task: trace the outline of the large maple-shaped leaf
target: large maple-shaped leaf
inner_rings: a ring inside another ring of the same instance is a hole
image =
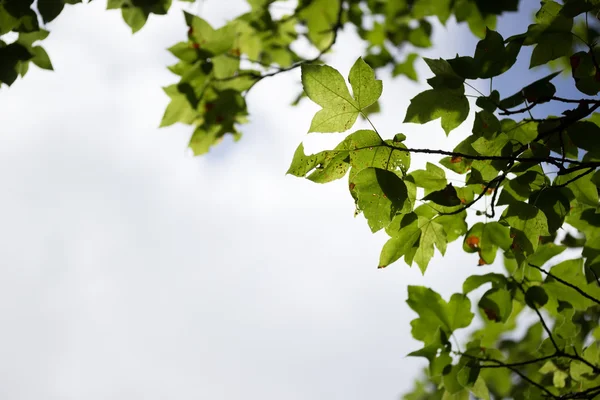
[[[353,90],[354,96],[351,95],[344,79],[338,71],[329,66],[307,65],[302,65],[302,81],[304,89],[309,98],[323,108],[314,115],[309,132],[342,132],[351,128],[359,115],[363,110],[377,101],[382,91],[382,82],[375,79],[373,71],[360,57],[351,69],[349,77]]]
[[[358,58],[349,73],[349,81],[352,87],[353,95],[360,109],[363,110],[376,102],[382,94],[383,85],[381,80],[375,79],[375,75],[372,69],[362,58]]]
[[[471,303],[466,295],[454,293],[448,303],[436,292],[431,289],[420,286],[409,286],[407,303],[413,310],[419,314],[419,318],[411,320],[412,334],[414,338],[427,344],[435,340],[436,333],[440,328],[449,337],[455,330],[469,326],[474,315],[471,311]]]

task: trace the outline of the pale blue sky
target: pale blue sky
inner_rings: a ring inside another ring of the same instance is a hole
[[[296,147],[303,139],[310,150],[341,140],[341,135],[305,137],[315,106],[306,102],[295,109],[287,105],[297,93],[299,70],[264,81],[249,96],[251,123],[243,127],[244,137],[238,144],[223,143],[203,158],[192,158],[185,149],[191,130],[185,126],[157,130],[167,99],[160,89],[176,80],[164,67],[176,61],[165,49],[186,36],[181,13],[175,9],[166,17],[152,17],[142,31],[132,36],[116,11],[106,12],[104,0],[68,8],[49,28],[52,32],[45,45],[57,70],[52,73],[31,68],[27,77],[0,91],[0,180],[4,185],[0,201],[0,264],[0,397],[5,399],[118,400],[199,399],[324,400],[394,399],[409,388],[424,362],[403,357],[420,345],[411,339],[409,323],[415,316],[405,303],[407,284],[427,285],[446,295],[459,290],[463,277],[475,271],[476,257],[464,254],[459,243],[450,246],[445,258],[436,255],[426,275],[399,262],[385,270],[375,269],[385,234],[372,235],[362,217],[353,218],[354,206],[344,181],[322,186],[284,175]],[[471,127],[472,117],[447,140],[437,121],[423,126],[401,125],[409,100],[426,86],[384,75],[384,113],[372,119],[383,134],[407,133],[409,146],[424,147],[434,143],[449,150]],[[450,23],[447,31],[437,30],[436,47],[423,53],[427,57],[451,57],[458,52],[471,55],[476,41],[465,28]],[[351,34],[343,33],[330,62],[344,74],[362,51]],[[201,15],[217,25],[244,2],[205,0]],[[416,157],[415,165],[423,165],[424,158]]]

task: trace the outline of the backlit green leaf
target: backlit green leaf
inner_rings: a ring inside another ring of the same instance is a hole
[[[358,199],[358,206],[363,212],[372,231],[375,232],[389,225],[395,215],[411,211],[411,205],[406,186],[402,180],[395,174],[389,171],[377,168],[366,168],[356,174],[350,184],[351,188],[356,191]]]
[[[467,118],[469,110],[469,104],[462,89],[432,89],[421,93],[412,99],[407,111],[404,122],[409,122],[422,124],[440,118],[442,127],[447,135],[451,131],[456,128]]]
[[[432,342],[435,338],[436,332],[440,329],[444,331],[448,338],[455,330],[469,326],[474,315],[471,311],[471,301],[464,295],[455,293],[451,297],[449,302],[444,301],[440,295],[431,289],[419,286],[408,286],[408,298],[407,303],[420,317],[411,321],[412,330],[412,334],[414,338],[427,344]]]

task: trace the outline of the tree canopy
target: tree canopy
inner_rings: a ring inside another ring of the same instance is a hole
[[[448,300],[426,287],[409,286],[407,304],[418,316],[411,322],[412,336],[423,344],[409,356],[426,358],[430,364],[408,399],[589,399],[600,398],[600,112],[600,50],[597,45],[600,34],[600,0],[543,0],[530,25],[519,27],[522,33],[506,37],[494,29],[497,16],[519,10],[519,0],[301,0],[291,6],[288,14],[280,15],[273,6],[282,0],[248,0],[249,11],[216,28],[200,17],[186,12],[182,40],[168,50],[181,61],[169,67],[179,81],[163,89],[171,99],[160,126],[184,123],[193,128],[189,145],[196,155],[205,154],[227,134],[239,139],[248,115],[245,95],[265,78],[300,68],[303,89],[295,103],[307,98],[321,107],[310,123],[309,133],[350,132],[336,147],[309,155],[300,143],[287,173],[323,184],[347,177],[350,195],[372,232],[383,231],[389,236],[375,265],[382,269],[400,260],[425,272],[436,250],[444,256],[449,243],[461,240],[463,251],[474,254],[474,271]],[[430,87],[412,99],[398,130],[410,131],[410,124],[438,123],[448,136],[474,112],[472,131],[454,149],[407,147],[404,132],[385,139],[368,117],[380,111],[379,100],[385,85],[376,75],[383,68],[404,79],[419,80],[414,65],[420,49],[430,47],[436,18],[442,25],[450,18],[467,25],[480,40],[472,54],[446,59],[424,59],[431,72],[426,82]],[[0,36],[12,32],[12,41],[0,39],[0,84],[10,85],[26,73],[31,62],[40,68],[53,69],[49,56],[39,44],[50,34],[39,25],[58,18],[65,5],[82,2],[73,0],[0,0]],[[351,26],[368,46],[349,71],[338,71],[324,63],[341,30]],[[108,9],[118,9],[134,33],[143,27],[151,14],[166,14],[172,0],[108,0]],[[494,85],[494,79],[510,72],[519,58],[529,57],[529,68],[545,68],[549,72],[542,79],[532,79],[515,93],[507,93]],[[427,154],[431,160],[424,169],[411,169],[411,154]],[[567,79],[572,88],[568,97],[557,93],[556,79]],[[471,328],[467,343],[452,340],[455,330]],[[485,272],[485,267],[499,260],[504,263],[504,273]],[[371,129],[351,130],[359,117],[369,122]],[[560,115],[550,115],[547,105],[560,110]]]

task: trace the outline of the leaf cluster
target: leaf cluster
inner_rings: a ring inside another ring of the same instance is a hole
[[[195,15],[185,12],[182,40],[168,49],[178,62],[168,68],[179,80],[163,89],[170,99],[160,126],[182,123],[193,126],[189,145],[196,155],[203,154],[227,135],[240,138],[240,126],[249,119],[245,95],[263,79],[300,68],[303,90],[294,104],[306,97],[321,107],[310,123],[309,133],[350,132],[336,147],[308,155],[300,143],[287,173],[321,184],[345,178],[357,213],[364,216],[372,232],[383,231],[388,235],[376,266],[384,268],[400,259],[425,273],[437,250],[443,257],[450,243],[461,240],[463,251],[473,255],[473,264],[481,268],[503,259],[505,272],[475,274],[466,279],[461,290],[446,300],[430,288],[409,286],[407,304],[418,316],[411,324],[413,337],[424,346],[409,355],[428,359],[425,377],[405,399],[540,399],[592,399],[600,396],[600,112],[600,54],[597,44],[600,33],[600,0],[543,0],[530,26],[522,26],[522,33],[506,38],[494,30],[497,16],[518,10],[519,0],[299,0],[283,15],[274,12],[275,0],[248,0],[249,10],[217,28]],[[446,59],[424,59],[431,72],[427,89],[412,99],[403,119],[405,124],[439,124],[448,136],[474,112],[472,131],[454,149],[410,148],[410,134],[381,135],[369,117],[381,110],[379,102],[384,83],[375,76],[384,69],[416,81],[417,52],[432,45],[434,18],[443,24],[451,18],[466,24],[479,39],[473,54]],[[13,32],[14,41],[0,39],[0,84],[10,85],[26,73],[31,61],[40,68],[53,69],[49,58],[39,43],[49,35],[40,25],[57,19],[66,4],[76,4],[79,0],[0,0],[0,36]],[[347,78],[323,62],[343,28],[352,27],[365,44],[365,53],[351,68]],[[151,14],[166,15],[172,0],[108,0],[107,9],[119,9],[133,33],[144,27]],[[547,67],[554,72],[530,82],[513,94],[494,89],[494,81],[508,74],[530,46],[529,68]],[[578,96],[566,99],[556,92],[561,68]],[[411,155],[416,153],[436,157],[420,169],[411,168]],[[460,347],[452,338],[456,330],[471,328],[470,339]],[[569,248],[582,255],[559,263],[552,259]],[[541,115],[545,103],[563,108],[559,116]],[[351,131],[359,116],[373,128]],[[301,42],[309,44],[307,53],[295,51]],[[490,91],[485,94],[476,89],[489,81]],[[475,330],[472,325],[479,318],[481,327]]]
[[[448,244],[461,238],[464,252],[475,254],[478,267],[494,263],[501,251],[507,273],[487,273],[469,276],[462,289],[447,301],[430,288],[408,287],[408,304],[419,316],[411,322],[413,337],[423,343],[423,348],[409,355],[428,359],[427,377],[406,399],[529,398],[594,398],[600,395],[600,374],[598,313],[600,309],[600,150],[599,101],[584,96],[596,96],[600,92],[595,42],[585,42],[589,50],[583,55],[572,40],[578,22],[600,12],[600,3],[589,1],[566,1],[562,4],[546,0],[525,33],[506,38],[488,27],[472,56],[457,56],[451,59],[425,59],[433,76],[426,81],[431,87],[412,99],[403,122],[425,124],[438,119],[447,135],[463,123],[474,107],[475,118],[470,134],[452,150],[408,148],[409,137],[401,133],[386,141],[372,124],[365,109],[379,98],[383,87],[366,61],[360,57],[347,75],[351,93],[341,74],[327,65],[303,65],[302,80],[306,95],[323,108],[314,116],[309,132],[349,132],[360,113],[374,128],[352,132],[335,148],[307,156],[302,145],[298,147],[288,173],[323,184],[348,175],[348,190],[372,231],[385,230],[389,237],[382,250],[378,265],[380,269],[402,258],[409,265],[416,263],[424,274],[436,250],[445,255]],[[572,85],[583,95],[580,99],[559,98],[554,82],[560,71],[529,83],[516,93],[503,93],[493,89],[493,79],[510,71],[525,46],[532,46],[530,69],[568,59]],[[473,333],[463,350],[450,340],[456,330],[469,327],[474,319],[472,297],[484,289],[475,306],[484,325]],[[422,169],[410,170],[410,155],[416,153],[445,156]],[[553,102],[565,109],[559,117],[533,118],[540,104]],[[579,248],[582,256],[553,265],[548,269],[544,265],[569,247]],[[530,325],[522,339],[511,332],[517,327],[517,318],[529,312],[537,321]],[[487,96],[476,90],[476,80],[492,80]],[[484,218],[466,218],[471,213]]]

